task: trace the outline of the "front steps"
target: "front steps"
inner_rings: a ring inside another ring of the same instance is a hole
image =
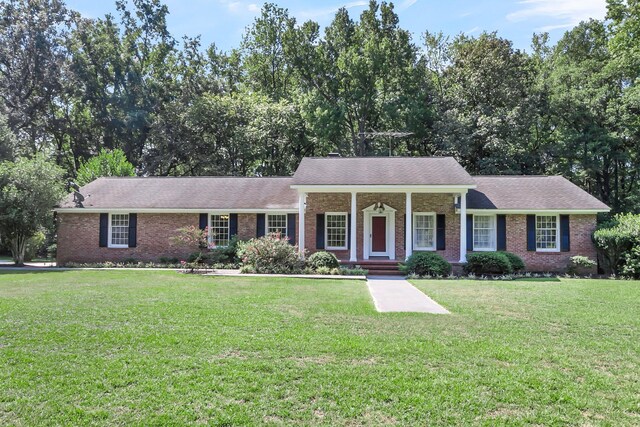
[[[396,260],[374,260],[371,259],[367,260],[360,260],[355,262],[347,261],[341,261],[342,266],[357,267],[368,270],[368,275],[379,276],[401,276],[402,274],[399,269],[399,262]]]

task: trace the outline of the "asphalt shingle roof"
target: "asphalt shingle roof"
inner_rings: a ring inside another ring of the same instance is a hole
[[[341,158],[303,158],[293,177],[293,185],[474,185],[475,181],[453,157],[375,157]]]
[[[579,187],[561,176],[475,176],[476,189],[469,190],[467,197],[467,207],[471,209],[539,210],[570,210],[574,209],[597,210],[609,210],[608,206]]]
[[[105,208],[188,209],[296,209],[298,204],[297,191],[290,188],[292,179],[288,177],[139,177],[116,178],[111,177],[98,179],[81,188],[80,192],[85,198],[83,204],[84,208]],[[72,194],[61,204],[62,209],[75,207]]]
[[[477,185],[477,189],[470,189],[467,198],[467,208],[473,209],[530,210],[609,210],[606,205],[577,186],[561,176],[470,176],[452,157],[439,158],[304,158],[293,177],[120,177],[100,178],[81,188],[80,192],[85,198],[82,207],[98,209],[241,209],[254,210],[273,209],[292,210],[298,207],[298,194],[292,185]],[[72,194],[61,204],[60,208],[75,208]]]

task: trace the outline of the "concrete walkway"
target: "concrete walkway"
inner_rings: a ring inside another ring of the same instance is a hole
[[[414,312],[438,314],[448,314],[450,312],[412,285],[402,277],[388,276],[369,276],[367,279],[367,285],[373,299],[377,311],[382,312]]]

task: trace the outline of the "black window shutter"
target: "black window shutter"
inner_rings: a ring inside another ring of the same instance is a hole
[[[99,247],[108,247],[108,231],[109,223],[108,225],[109,217],[108,213],[101,213],[99,223]]]
[[[466,229],[467,251],[473,251],[473,215],[471,214],[467,214],[467,225]]]
[[[265,225],[266,215],[263,213],[258,213],[257,216],[256,237],[261,237],[265,235]]]
[[[296,214],[288,214],[287,217],[287,235],[290,244],[294,245],[297,243],[296,240]]]
[[[536,251],[536,229],[535,231],[536,223],[536,215],[527,215],[527,251]]]
[[[229,216],[229,234],[230,238],[237,235],[238,233],[238,214],[232,212]]]
[[[403,245],[403,249],[407,250],[406,249],[407,232],[406,221],[406,216],[407,218],[406,212],[403,216],[403,225],[404,234]]]
[[[347,248],[350,249],[351,247],[351,220],[352,216],[353,215],[349,214],[347,216]]]
[[[497,251],[506,251],[506,215],[502,214],[503,215],[497,215],[496,221],[497,241]]]
[[[199,217],[199,228],[202,230],[206,229],[208,226],[208,214],[206,213],[201,213]]]
[[[325,247],[324,235],[325,223],[325,217],[324,213],[320,213],[316,215],[316,249],[324,249]]]
[[[560,238],[561,236],[560,244],[562,252],[566,252],[570,251],[570,219],[569,215],[560,215]]]
[[[446,218],[445,214],[438,214],[436,218],[436,229],[437,227],[436,236],[436,250],[445,250],[446,240]]]
[[[129,213],[129,219],[128,242],[128,246],[131,248],[135,248],[137,245],[137,213]]]

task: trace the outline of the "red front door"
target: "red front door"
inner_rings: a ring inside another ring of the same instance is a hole
[[[379,252],[383,253],[387,251],[386,246],[386,217],[382,216],[372,216],[372,252]]]

